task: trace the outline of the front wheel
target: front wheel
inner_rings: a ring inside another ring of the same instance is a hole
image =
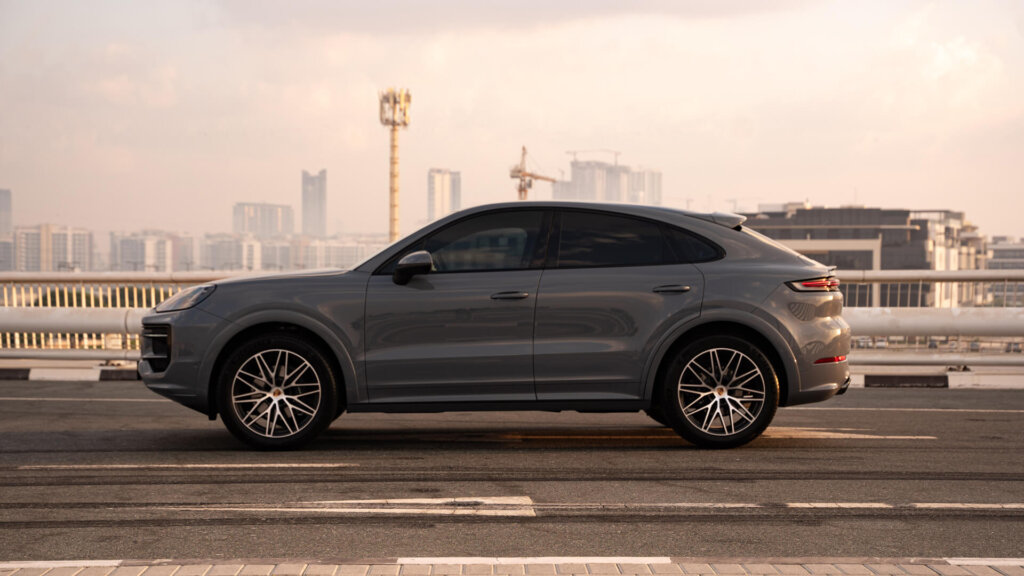
[[[746,444],[760,435],[770,423],[777,409],[779,392],[777,377],[771,363],[760,349],[746,340],[735,336],[711,336],[702,338],[684,347],[673,360],[662,384],[661,410],[672,428],[687,441],[701,448],[729,448]]]
[[[330,363],[322,351],[302,337],[290,334],[275,333],[257,336],[243,343],[230,352],[223,365],[219,380],[219,412],[228,430],[243,442],[260,449],[292,449],[309,442],[329,425],[337,411],[338,395],[335,376]]]

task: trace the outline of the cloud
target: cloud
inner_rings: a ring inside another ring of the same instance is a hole
[[[792,9],[809,4],[808,0],[692,0],[634,0],[628,3],[617,0],[555,1],[546,0],[492,1],[470,0],[378,0],[371,2],[348,0],[309,0],[293,2],[281,2],[273,0],[222,0],[219,4],[225,24],[268,29],[287,28],[320,32],[381,34],[434,33],[471,28],[500,29],[504,30],[541,27],[573,21],[627,15],[655,14],[687,19],[726,18]]]

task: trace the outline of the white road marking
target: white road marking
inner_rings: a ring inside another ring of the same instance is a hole
[[[574,512],[661,511],[666,509],[721,510],[759,510],[783,508],[798,510],[822,509],[871,510],[917,509],[930,510],[1024,510],[1024,503],[910,503],[902,504],[879,502],[794,502],[772,503],[693,502],[643,503],[586,502],[570,503],[537,503],[527,496],[508,497],[473,497],[382,499],[296,502],[275,506],[233,505],[229,504],[192,506],[158,506],[159,510],[255,513],[351,514],[473,516],[516,517],[533,517],[540,513]]]
[[[438,506],[463,504],[464,505],[474,504],[485,505],[534,505],[533,500],[527,496],[513,496],[511,497],[470,497],[436,498],[387,499],[367,500],[349,500],[304,502],[300,504],[326,504],[330,505],[337,504],[382,505],[434,505]]]
[[[419,558],[411,557],[397,559],[395,563],[405,565],[454,564],[489,564],[493,565],[508,564],[637,564],[665,564],[672,563],[672,557],[432,557]]]
[[[349,508],[313,507],[309,508],[287,507],[270,507],[264,508],[248,507],[176,507],[175,510],[252,512],[265,513],[271,512],[284,513],[360,514],[403,515],[478,516],[525,517],[533,517],[537,514],[531,509],[490,509],[459,507],[449,508],[441,507],[419,508]]]
[[[905,408],[883,407],[871,408],[873,407],[836,407],[818,406],[812,407],[801,406],[797,407],[783,407],[782,410],[787,411],[796,411],[800,410],[815,411],[865,411],[876,412],[881,411],[904,412],[921,412],[954,413],[960,412],[967,413],[1024,413],[1024,409],[971,409],[967,408],[963,409],[945,408]]]
[[[31,368],[29,374],[29,380],[34,381],[99,381],[101,370],[94,368]]]
[[[386,515],[407,514],[468,516],[536,517],[533,500],[528,497],[458,497],[456,498],[422,498],[299,502],[286,506],[267,507],[229,506],[163,507],[165,509],[201,511],[266,512],[289,513],[360,514],[382,514]]]
[[[0,569],[41,568],[83,567],[119,567],[125,560],[75,560],[73,561],[26,561],[4,562],[0,563]]]
[[[863,431],[851,431],[851,429],[806,428],[791,427],[770,427],[763,433],[763,437],[781,439],[875,439],[898,440],[937,440],[936,436],[911,436],[870,434]]]
[[[978,566],[986,565],[989,566],[1024,566],[1024,558],[942,558],[949,564],[954,565],[967,566],[965,565]]]
[[[33,465],[19,466],[16,470],[100,470],[163,469],[257,469],[261,468],[280,469],[302,468],[307,469],[329,469],[360,466],[355,463],[256,463],[252,464],[110,464],[88,465]]]
[[[125,398],[87,398],[65,397],[50,397],[46,398],[34,397],[0,397],[0,401],[62,402],[93,402],[148,403],[163,403],[168,401],[166,399],[156,398],[139,399]]]
[[[868,433],[867,429],[786,427],[774,426],[768,428],[762,436],[779,439],[859,439],[910,440],[937,440],[936,436],[898,435],[888,435]],[[673,430],[665,429],[654,433],[621,433],[597,434],[577,433],[555,434],[510,433],[498,434],[499,438],[510,440],[624,440],[630,441],[643,440],[667,440],[683,442]]]
[[[913,503],[912,507],[923,509],[1011,509],[1013,510],[1024,509],[1024,503]]]
[[[795,503],[786,503],[786,507],[793,508],[830,508],[853,509],[890,509],[894,507],[893,505],[884,503],[865,503],[843,502],[830,503],[826,502],[819,502]]]

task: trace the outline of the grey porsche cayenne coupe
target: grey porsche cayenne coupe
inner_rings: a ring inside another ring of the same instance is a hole
[[[308,443],[344,412],[420,412],[507,410],[615,412],[642,411],[698,447],[723,448],[746,444],[766,430],[778,407],[821,401],[843,392],[849,384],[850,329],[842,317],[842,296],[831,270],[744,227],[745,218],[731,214],[705,214],[648,206],[550,202],[523,202],[470,208],[430,224],[348,271],[334,270],[231,279],[181,290],[144,318],[140,371],[149,389],[214,418],[219,414],[230,433],[255,448],[293,448]]]

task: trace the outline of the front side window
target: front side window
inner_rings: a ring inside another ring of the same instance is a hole
[[[669,248],[658,224],[649,221],[601,213],[567,211],[562,213],[557,265],[561,268],[659,265],[674,263],[675,259]]]
[[[539,211],[509,211],[482,215],[463,220],[437,232],[423,243],[423,248],[431,253],[436,272],[457,272],[491,270],[514,270],[531,268],[536,254],[543,220],[543,213]]]

